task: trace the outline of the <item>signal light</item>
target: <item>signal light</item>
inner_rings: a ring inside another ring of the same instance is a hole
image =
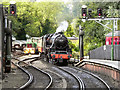
[[[82,15],[84,19],[87,15],[87,8],[82,8]]]
[[[16,4],[10,4],[10,13],[11,15],[15,15],[16,13]]]
[[[10,12],[13,14],[14,14],[14,11]]]
[[[86,16],[86,14],[83,14],[83,16]]]
[[[92,15],[91,16],[92,10],[93,9],[88,9],[88,17],[91,17]]]
[[[98,16],[102,16],[102,9],[100,8],[97,9],[98,15]]]

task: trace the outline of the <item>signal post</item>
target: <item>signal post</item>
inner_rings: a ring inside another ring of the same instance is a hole
[[[10,19],[7,18],[7,15],[8,15],[7,12],[5,13],[6,54],[5,54],[5,72],[9,73],[11,71],[11,48],[13,47],[11,46],[12,40],[11,38],[12,37],[12,21]],[[16,4],[15,3],[12,3],[9,6],[10,7],[10,14],[12,16],[16,15]],[[7,10],[6,10],[7,11]]]
[[[84,57],[84,53],[83,44],[83,40],[84,32],[80,24],[79,26],[79,43],[80,55],[80,59],[81,61]]]
[[[7,15],[8,17],[8,15],[12,16],[15,16],[16,14],[16,5],[12,3],[12,4],[9,5],[10,9],[10,13],[8,14],[8,7],[3,7],[2,3],[1,5],[0,3],[0,43],[1,41],[0,46],[0,70],[1,68],[0,72],[1,71],[0,73],[2,77],[3,80],[3,73],[6,72],[4,73],[9,73],[11,70],[11,50],[12,46],[11,45],[12,41],[11,36],[12,38],[12,21],[8,19]]]
[[[0,4],[0,80],[3,79],[3,43],[4,45],[3,40],[3,33],[4,35],[3,26],[3,6],[4,5]],[[2,82],[1,80],[0,82]]]

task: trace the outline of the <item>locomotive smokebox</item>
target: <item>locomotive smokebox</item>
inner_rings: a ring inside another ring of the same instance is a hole
[[[60,37],[56,37],[55,42],[55,46],[59,49],[65,49],[67,46],[68,41],[66,37],[63,35],[58,36]]]

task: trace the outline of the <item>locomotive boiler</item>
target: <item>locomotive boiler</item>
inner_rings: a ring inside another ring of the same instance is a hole
[[[63,50],[68,49],[69,45],[68,47],[68,41],[64,34],[61,32],[53,34],[51,38],[50,39],[51,44],[50,48],[56,48],[58,50]]]
[[[68,41],[64,34],[61,32],[57,32],[59,33],[50,34],[46,34],[48,35],[43,36],[41,42],[42,42],[41,47],[42,49],[41,54],[46,54],[44,55],[48,58],[46,59],[50,61],[48,62],[51,62],[55,64],[57,64],[61,63],[67,65],[71,56],[72,56],[72,52],[70,48],[69,49]]]

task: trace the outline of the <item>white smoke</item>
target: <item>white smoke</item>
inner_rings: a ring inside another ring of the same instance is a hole
[[[62,21],[57,29],[56,28],[56,33],[66,31],[68,27],[68,22],[67,21],[63,21],[63,23]]]

